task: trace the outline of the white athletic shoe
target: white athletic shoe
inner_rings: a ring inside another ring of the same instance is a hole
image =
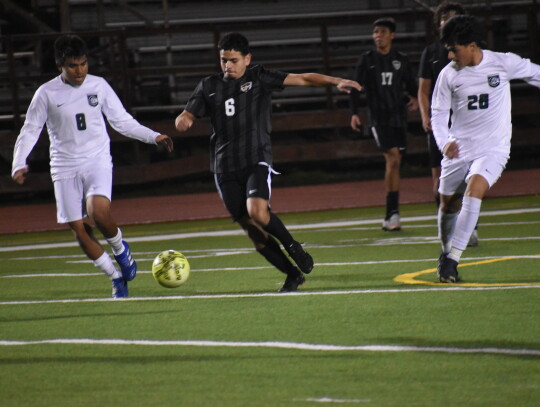
[[[479,240],[478,233],[477,229],[474,229],[473,232],[470,237],[469,241],[467,245],[469,247],[477,247],[479,244]]]
[[[384,220],[382,224],[382,229],[386,231],[397,231],[401,230],[400,217],[398,213],[394,213],[388,220]]]

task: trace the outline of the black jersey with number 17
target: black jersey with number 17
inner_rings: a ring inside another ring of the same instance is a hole
[[[354,79],[358,81],[366,92],[371,126],[377,126],[384,125],[396,127],[406,127],[407,117],[405,92],[414,97],[417,95],[417,84],[407,56],[392,49],[388,54],[381,54],[373,50],[367,52],[361,55],[357,64]],[[360,103],[358,91],[352,90],[351,95],[351,106],[353,114],[357,114]]]
[[[271,138],[271,116],[272,112],[271,97],[273,90],[282,89],[287,73],[265,69],[261,64],[247,69],[245,74],[239,79],[225,79],[223,73],[211,75],[201,80],[188,101],[185,110],[197,117],[209,116],[214,130],[210,140],[211,170],[216,173],[221,173],[237,171],[260,162],[272,163]]]

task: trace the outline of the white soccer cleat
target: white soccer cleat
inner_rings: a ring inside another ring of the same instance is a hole
[[[401,230],[401,228],[400,217],[398,213],[393,213],[389,219],[385,219],[382,224],[382,229],[386,231],[397,231]]]
[[[477,247],[479,243],[479,240],[478,233],[477,229],[474,229],[470,237],[469,241],[467,245],[469,247]]]

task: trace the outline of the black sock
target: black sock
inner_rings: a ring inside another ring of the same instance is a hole
[[[298,272],[295,266],[291,262],[288,257],[284,254],[276,240],[270,236],[268,236],[268,240],[266,241],[266,245],[262,248],[257,250],[265,259],[283,273],[289,275],[297,274]]]
[[[268,224],[262,228],[276,238],[285,246],[290,246],[294,241],[292,236],[281,221],[278,216],[271,212],[270,213],[270,220]]]
[[[386,220],[390,218],[393,214],[398,213],[399,213],[399,191],[391,191],[393,192],[388,192],[386,198]]]

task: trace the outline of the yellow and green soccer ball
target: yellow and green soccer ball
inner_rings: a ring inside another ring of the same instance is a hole
[[[186,257],[180,252],[173,250],[167,250],[158,254],[154,260],[152,266],[152,273],[156,281],[161,285],[168,288],[173,288],[178,287],[186,282],[190,274],[190,266]]]

